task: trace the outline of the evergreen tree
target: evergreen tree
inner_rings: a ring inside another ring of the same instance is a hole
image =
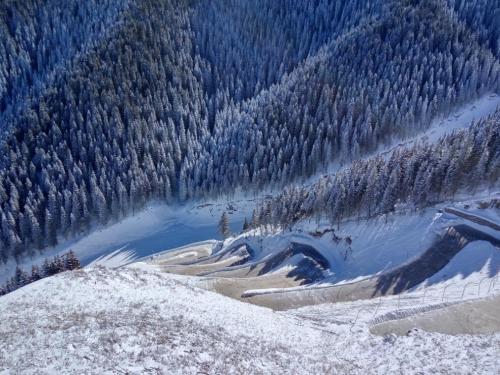
[[[43,276],[38,266],[37,265],[33,265],[31,271],[30,283],[38,280],[42,278]]]
[[[58,239],[86,232],[95,224],[103,225],[140,209],[151,200],[170,202],[229,194],[240,188],[251,193],[266,187],[279,188],[325,169],[331,162],[346,163],[373,152],[382,144],[426,130],[436,116],[442,116],[485,94],[500,91],[500,47],[496,0],[441,0],[411,1],[361,0],[301,1],[245,0],[184,2],[143,0],[135,2],[117,0],[0,1],[0,55],[0,130],[2,138],[0,168],[0,260],[33,255],[34,250],[55,245]],[[304,215],[340,217],[355,214],[374,215],[392,210],[396,199],[424,205],[447,196],[451,189],[463,188],[472,167],[477,166],[477,176],[486,173],[490,186],[498,184],[498,159],[493,146],[497,137],[484,134],[486,140],[449,146],[466,151],[462,156],[454,150],[440,160],[429,161],[430,173],[419,172],[421,160],[393,178],[379,169],[370,180],[365,170],[348,173],[352,178],[339,178],[330,192],[299,192],[293,201],[307,201],[307,206],[272,207],[272,213],[260,211],[250,225],[282,223],[284,229]],[[425,186],[414,183],[417,172],[425,180]],[[492,149],[481,155],[478,144]],[[322,209],[324,195],[328,195],[329,205]],[[399,187],[387,192],[386,185]]]
[[[257,210],[258,209],[254,209],[252,213],[251,223],[251,227],[255,229],[259,227],[260,225],[259,214]]]
[[[220,235],[225,239],[229,237],[231,234],[229,225],[229,221],[227,213],[224,211],[221,216],[220,220],[219,221],[218,227]]]
[[[80,263],[78,259],[72,250],[69,251],[69,252],[65,254],[64,259],[65,270],[74,270],[79,269],[81,268]]]
[[[29,283],[29,275],[18,266],[16,266],[15,274],[12,280],[12,284],[16,289],[24,286]]]
[[[245,216],[244,222],[242,228],[242,232],[245,232],[249,230],[250,229],[250,225],[246,217]]]

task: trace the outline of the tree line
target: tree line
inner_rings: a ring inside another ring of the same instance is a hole
[[[14,276],[2,286],[0,286],[0,296],[9,293],[26,285],[41,279],[47,277],[66,271],[70,271],[80,269],[80,262],[72,250],[62,255],[57,255],[51,259],[45,258],[45,259],[41,266],[36,265],[32,265],[31,274],[23,270],[18,266],[16,267]]]
[[[311,186],[297,186],[289,189],[258,207],[254,212],[248,228],[269,227],[285,229],[290,228],[298,221],[309,218],[328,220],[332,225],[338,225],[343,219],[358,218],[369,218],[402,210],[418,210],[453,197],[459,192],[473,192],[479,189],[498,187],[500,182],[500,108],[494,114],[473,124],[469,129],[460,130],[444,137],[434,144],[421,143],[409,148],[401,148],[396,150],[388,157],[379,156],[356,161],[350,166],[333,175],[324,177]]]

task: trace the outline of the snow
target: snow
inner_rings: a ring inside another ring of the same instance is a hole
[[[153,204],[136,214],[104,228],[97,228],[90,233],[71,240],[64,240],[57,247],[45,250],[43,254],[21,260],[19,266],[29,272],[32,264],[41,264],[45,258],[73,250],[83,265],[97,263],[116,267],[127,263],[134,259],[140,258],[195,242],[219,238],[217,224],[221,214],[225,210],[229,212],[231,230],[236,233],[240,231],[245,216],[249,217],[257,202],[276,192],[267,188],[256,197],[252,198],[240,192],[231,198],[222,198],[216,201],[194,202],[185,206],[168,206],[164,204]],[[491,114],[500,104],[500,96],[496,94],[488,94],[473,102],[464,106],[444,119],[435,120],[428,130],[415,137],[393,143],[389,146],[381,147],[376,153],[388,154],[398,147],[409,147],[424,140],[432,142],[451,131],[469,126],[472,121]],[[0,265],[0,284],[12,276],[16,265],[15,261],[11,259],[5,264]],[[316,181],[324,172],[307,179],[305,185]],[[340,167],[337,162],[329,167],[329,172],[336,172]],[[498,214],[495,218],[498,223]]]
[[[331,268],[322,284],[296,287],[297,292],[309,288],[326,288],[360,281],[410,261],[429,246],[435,234],[452,225],[466,224],[500,239],[500,233],[487,223],[498,223],[498,210],[491,208],[479,209],[478,199],[444,203],[417,213],[400,213],[369,220],[353,220],[342,223],[335,234],[343,239],[335,244],[330,231],[320,238],[310,235],[318,229],[326,229],[328,224],[305,221],[298,224],[294,231],[263,236],[257,231],[227,239],[221,248],[218,241],[206,240],[186,245],[181,240],[162,240],[162,247],[149,247],[164,250],[154,254],[143,252],[142,261],[137,262],[139,244],[151,237],[162,238],[172,226],[170,218],[192,228],[211,221],[216,223],[226,205],[187,209],[168,211],[165,207],[155,206],[139,215],[80,240],[80,251],[89,251],[100,244],[114,251],[98,252],[86,269],[61,274],[35,282],[0,298],[0,375],[14,373],[32,374],[45,373],[170,373],[174,374],[267,373],[279,374],[342,373],[357,374],[420,373],[490,374],[499,372],[500,333],[492,300],[500,295],[500,250],[488,242],[476,241],[468,244],[443,268],[418,286],[402,294],[362,300],[314,305],[279,312],[226,297],[211,290],[215,277],[197,277],[169,274],[153,264],[163,258],[179,262],[217,254],[246,240],[257,253],[257,261],[269,258],[292,241],[312,246],[330,262]],[[289,258],[272,272],[277,273],[294,266],[298,257]],[[252,204],[242,202],[233,217],[235,222]],[[221,267],[238,259],[233,253],[219,259]],[[347,235],[352,239],[352,252],[344,259]],[[463,322],[478,318],[469,328],[464,331]],[[260,293],[292,289],[256,289]],[[460,215],[447,211],[451,207]],[[446,326],[438,324],[446,319]]]
[[[86,235],[74,240],[63,242],[55,248],[47,250],[31,259],[27,258],[22,260],[18,266],[30,272],[32,264],[41,264],[45,258],[73,250],[83,265],[92,264],[99,264],[117,267],[128,263],[134,259],[140,258],[195,242],[200,241],[220,238],[217,226],[221,215],[224,210],[228,212],[231,231],[238,233],[241,229],[245,216],[250,217],[256,199],[236,196],[232,199],[222,199],[217,201],[203,202],[195,202],[185,206],[168,206],[164,204],[154,204],[133,216],[127,217],[119,222],[106,227],[97,229]],[[0,265],[0,283],[13,275],[16,263],[12,260],[4,265]]]
[[[476,209],[477,201],[469,200],[464,202],[452,203],[445,203],[423,210],[418,213],[399,213],[368,219],[352,220],[341,223],[339,228],[335,227],[335,235],[341,238],[339,243],[334,242],[330,231],[318,239],[310,234],[318,230],[330,228],[327,223],[317,223],[307,220],[297,224],[292,232],[282,232],[262,237],[256,232],[237,237],[230,245],[237,242],[248,242],[257,253],[252,262],[240,265],[241,268],[260,262],[269,258],[279,250],[284,249],[292,242],[311,246],[330,262],[330,269],[325,278],[318,287],[352,283],[375,276],[410,262],[427,250],[439,234],[449,227],[455,225],[466,224],[500,240],[500,233],[496,230],[444,211],[445,208],[452,208],[462,212],[458,208],[467,205],[473,207],[465,213],[496,223],[500,221],[491,221],[499,214],[495,208]],[[484,264],[488,264],[490,277],[498,273],[500,266],[499,251],[489,244],[481,241],[476,241],[466,246],[462,251],[458,263],[450,263],[449,267],[455,267],[455,271],[446,267],[447,276],[453,275],[460,270],[467,272]],[[293,267],[293,257],[280,264],[276,271]],[[248,290],[252,294],[256,293],[277,292],[280,288],[271,288],[263,290]],[[353,242],[350,246],[344,241],[349,236]],[[287,290],[308,288],[311,286],[298,286]],[[485,245],[490,251],[484,250]],[[445,274],[440,273],[440,278]]]
[[[426,311],[413,313],[403,318],[385,321],[374,325],[370,328],[370,332],[380,335],[394,334],[403,335],[413,329],[418,328],[423,329],[429,332],[437,332],[451,334],[488,334],[500,330],[500,295],[496,296],[459,303],[449,304],[445,306],[432,308]]]
[[[346,373],[352,374],[423,373],[486,374],[499,373],[500,328],[490,319],[500,292],[500,249],[485,241],[475,241],[467,245],[443,268],[419,285],[402,294],[355,301],[313,305],[279,312],[226,297],[212,291],[214,277],[196,277],[168,274],[150,263],[172,254],[169,260],[182,262],[218,252],[241,243],[248,243],[257,255],[251,262],[230,268],[236,270],[270,258],[293,242],[310,246],[329,261],[330,267],[319,284],[245,290],[251,294],[297,292],[353,284],[398,267],[417,257],[430,246],[436,235],[452,225],[465,224],[499,239],[500,211],[493,208],[479,208],[478,198],[440,204],[417,213],[398,213],[367,220],[344,221],[334,233],[342,239],[337,243],[330,232],[319,238],[312,235],[317,229],[329,228],[326,222],[302,221],[290,232],[263,235],[256,231],[228,239],[219,248],[217,225],[222,211],[228,211],[232,230],[237,233],[258,199],[240,197],[212,202],[199,202],[177,208],[155,203],[131,217],[61,245],[21,264],[26,269],[45,258],[72,249],[87,268],[40,280],[0,298],[0,375],[14,373],[206,373],[271,373],[275,374]],[[437,121],[425,133],[378,151],[384,153],[423,141],[433,142],[449,132],[469,125],[472,120],[491,113],[500,103],[499,95],[487,95],[443,120]],[[297,255],[288,258],[270,272],[281,275],[294,268],[302,257]],[[460,325],[479,316],[481,320],[470,325],[482,335],[463,335]],[[11,262],[0,267],[0,281],[11,276],[15,265]],[[229,255],[218,262],[223,267],[240,259],[237,255]],[[445,320],[447,325],[440,331],[452,334],[440,334],[439,322]],[[478,192],[489,199],[498,196],[489,192]],[[346,241],[347,236],[353,240],[350,246]],[[426,328],[409,331],[413,327]]]
[[[450,133],[455,130],[462,129],[470,126],[471,122],[476,121],[495,112],[495,111],[500,105],[500,96],[494,93],[490,93],[470,103],[455,111],[446,118],[433,121],[429,129],[425,132],[417,137],[415,138],[421,140],[426,140],[429,142],[434,142],[445,135]]]
[[[351,250],[345,260],[345,252],[349,246],[343,240],[337,245],[328,234],[319,239],[310,236],[307,232],[315,230],[315,224],[307,222],[298,226],[302,233],[286,233],[277,235],[276,238],[266,238],[262,244],[269,251],[278,247],[284,242],[296,242],[309,245],[313,247],[326,257],[332,266],[332,276],[327,280],[331,283],[349,282],[372,276],[401,264],[422,252],[433,238],[425,235],[429,228],[429,224],[435,214],[435,210],[428,210],[422,215],[403,215],[388,219],[381,217],[370,220],[351,221],[341,224],[340,229],[335,231],[335,234],[343,239],[350,235],[352,241]]]
[[[408,313],[439,304],[481,297],[500,292],[499,272],[500,268],[499,250],[489,242],[473,240],[462,248],[446,250],[459,252],[440,270],[435,271],[419,258],[451,227],[468,227],[476,230],[480,233],[500,240],[500,231],[495,229],[497,210],[490,205],[485,209],[485,202],[493,201],[496,196],[491,194],[487,200],[481,191],[480,198],[453,202],[446,202],[419,212],[401,212],[368,220],[351,220],[340,224],[340,228],[335,227],[335,235],[341,240],[335,242],[327,222],[302,221],[290,231],[263,234],[258,230],[226,240],[223,247],[211,245],[216,259],[223,258],[223,252],[238,248],[246,242],[252,251],[253,258],[236,266],[229,266],[232,262],[201,260],[199,266],[193,257],[191,265],[178,267],[174,266],[183,252],[159,255],[152,260],[153,264],[165,265],[164,271],[203,276],[191,279],[191,285],[218,292],[243,301],[282,310],[330,302],[373,298],[381,289],[379,275],[396,270],[415,261],[421,262],[411,267],[425,267],[431,276],[428,280],[416,279],[400,280],[396,283],[402,285],[407,282],[416,287],[395,297],[382,297],[379,302],[388,301],[397,307],[397,318],[404,318]],[[308,246],[328,260],[330,266],[320,282],[302,285],[286,275],[298,265],[299,256],[278,256],[294,242]],[[368,316],[361,310],[360,322],[368,326],[374,316]],[[352,239],[351,249],[345,259],[346,236]],[[196,253],[197,246],[185,246],[182,250],[187,254]],[[264,267],[268,267],[266,273],[260,274]],[[337,309],[329,315],[338,316]],[[395,311],[382,308],[379,312]],[[365,309],[362,301],[359,309]],[[320,238],[316,233],[325,233]],[[375,304],[377,311],[380,304]]]
[[[135,252],[131,250],[125,250],[123,247],[111,253],[101,256],[90,263],[88,266],[104,265],[115,268],[132,262],[135,258]]]
[[[488,286],[489,279],[495,277],[500,271],[500,249],[485,241],[477,241],[467,245],[442,269],[436,273],[422,284],[417,289],[423,288],[433,284],[438,284],[449,285],[454,284],[461,285],[464,283],[458,283],[466,278],[472,289],[478,290],[478,293],[485,293]],[[484,281],[483,285],[479,284]]]
[[[61,274],[36,282],[0,298],[0,336],[0,374],[21,373],[155,373],[272,373],[277,374],[344,373],[355,374],[420,373],[489,374],[498,372],[499,333],[480,335],[446,335],[418,330],[402,336],[379,336],[371,334],[369,329],[375,316],[383,316],[399,310],[397,297],[307,307],[278,313],[268,309],[236,301],[192,285],[193,278],[162,273],[153,266],[141,263],[118,269],[95,267]],[[402,307],[415,303],[416,299],[405,296]],[[427,300],[435,304],[439,297]]]
[[[162,274],[142,264],[140,268],[124,268],[115,270],[92,267],[78,272],[62,274],[30,285],[0,299],[0,309],[2,316],[13,320],[7,326],[5,319],[0,325],[3,339],[0,345],[1,352],[11,354],[0,357],[0,367],[9,372],[106,372],[128,371],[140,374],[151,368],[172,373],[192,373],[211,369],[210,373],[252,372],[283,373],[285,368],[302,374],[306,366],[322,372],[325,353],[303,358],[300,354],[300,348],[320,344],[322,333],[312,330],[292,331],[286,318],[277,315],[270,310],[244,304],[216,294],[192,287],[182,282],[183,278]],[[27,323],[37,334],[23,346],[17,344],[24,337],[13,333]],[[17,361],[17,355],[30,355],[31,361]],[[18,306],[26,306],[25,313],[19,314]],[[74,345],[77,350],[67,351],[68,345]],[[300,343],[301,338],[305,338],[308,343]],[[315,364],[314,359],[323,360]]]

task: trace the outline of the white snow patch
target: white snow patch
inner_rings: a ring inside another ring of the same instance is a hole
[[[489,279],[496,277],[500,270],[500,249],[485,241],[476,241],[465,246],[446,266],[424,282],[416,289],[419,290],[433,284],[457,284],[462,281],[466,280],[472,290],[479,292],[477,294],[485,293],[488,287]],[[463,282],[459,284],[465,286]]]
[[[111,253],[103,256],[96,259],[87,265],[87,267],[91,267],[99,265],[108,267],[113,268],[119,267],[130,263],[136,258],[134,250],[125,250],[125,248],[121,248]]]

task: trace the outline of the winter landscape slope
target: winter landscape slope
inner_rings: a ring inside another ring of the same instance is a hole
[[[46,250],[43,254],[25,258],[17,262],[12,258],[4,264],[0,264],[0,282],[12,276],[17,265],[29,273],[32,264],[41,264],[44,258],[56,254],[62,254],[72,249],[84,266],[91,262],[111,266],[122,265],[135,259],[198,241],[210,240],[218,238],[217,221],[224,210],[229,212],[231,229],[235,233],[239,232],[245,217],[251,217],[253,208],[267,196],[279,193],[279,189],[268,189],[255,197],[242,194],[217,200],[208,199],[177,207],[164,204],[153,204],[133,216],[125,218],[110,226],[99,225],[89,234],[63,241],[57,246]],[[398,149],[410,148],[422,142],[436,142],[439,138],[450,134],[456,130],[467,128],[472,122],[492,114],[500,104],[500,96],[491,93],[459,109],[443,119],[434,120],[428,130],[414,137],[396,140],[387,146],[379,148],[372,156],[377,154],[385,156]],[[326,174],[322,173],[310,177],[303,183],[306,187],[315,183]],[[340,167],[338,163],[331,163],[326,173],[335,173]]]
[[[115,1],[6,0],[0,4],[0,326],[0,374],[232,373],[271,374],[500,374],[500,29],[497,21],[500,11],[496,0],[337,0]]]
[[[180,249],[155,255],[148,261],[169,272],[201,276],[200,285],[241,300],[279,309],[283,309],[328,302],[376,298],[382,295],[398,294],[436,284],[443,286],[457,282],[462,286],[469,282],[477,283],[483,278],[483,292],[487,283],[493,286],[500,270],[500,256],[498,252],[500,237],[497,200],[455,202],[431,208],[417,214],[400,212],[387,217],[359,220],[342,223],[339,227],[331,228],[327,223],[301,222],[288,231],[267,234],[262,230],[245,233],[218,246],[208,244],[203,247],[184,247]],[[486,202],[490,208],[481,209],[471,208]],[[206,246],[213,247],[207,252]]]
[[[374,309],[373,303],[339,303],[281,313],[237,301],[190,285],[189,279],[166,274],[151,266],[137,265],[115,270],[96,268],[66,273],[39,281],[0,299],[0,310],[3,318],[0,330],[2,335],[0,365],[3,373],[52,373],[56,372],[119,373],[191,373],[195,372],[214,373],[349,373],[353,374],[378,373],[495,373],[498,369],[498,334],[456,336],[414,331],[404,337],[370,335],[367,328]],[[378,313],[385,313],[394,309],[397,300],[385,300]],[[353,330],[351,324],[361,306],[368,309]],[[27,340],[17,332],[27,325],[31,338]]]

